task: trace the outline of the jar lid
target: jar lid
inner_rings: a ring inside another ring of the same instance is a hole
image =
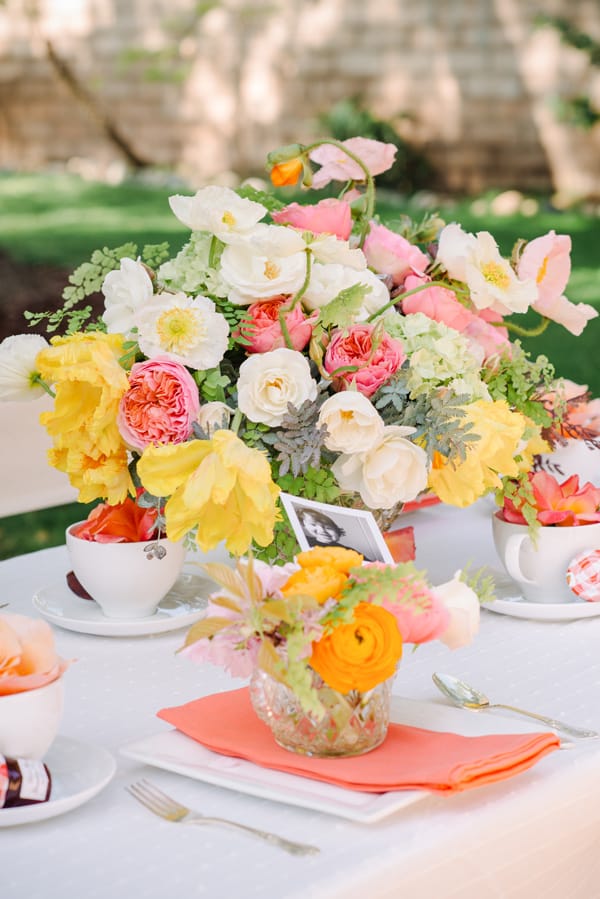
[[[568,566],[566,576],[568,585],[573,592],[580,598],[587,601],[600,602],[600,549],[587,550],[575,557]]]

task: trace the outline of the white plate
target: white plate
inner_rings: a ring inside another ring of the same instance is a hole
[[[260,767],[248,761],[221,755],[210,750],[174,729],[126,745],[118,751],[126,757],[201,781],[254,796],[335,815],[362,823],[375,822],[428,797],[430,793],[424,790],[395,791],[379,794],[351,790],[296,775]],[[398,697],[392,697],[391,720],[433,730],[475,735],[491,733],[526,733],[540,730],[539,725],[494,715],[481,716],[439,703],[425,703]]]
[[[52,778],[52,789],[49,801],[41,803],[0,810],[0,827],[6,827],[41,821],[64,813],[81,805],[99,793],[111,780],[116,770],[115,758],[105,749],[69,738],[58,736],[44,758]]]
[[[506,575],[494,570],[492,574],[494,580],[497,599],[491,602],[482,604],[482,608],[497,613],[519,618],[543,621],[563,621],[600,616],[600,602],[588,602],[574,596],[572,602],[546,603],[528,602],[520,593],[517,584]]]
[[[42,588],[35,593],[32,602],[37,611],[50,622],[66,629],[88,634],[106,636],[137,636],[172,631],[189,625],[203,617],[209,595],[214,589],[214,584],[206,578],[184,569],[173,588],[161,602],[153,615],[137,619],[118,619],[106,617],[95,602],[80,598],[69,589],[65,579]]]

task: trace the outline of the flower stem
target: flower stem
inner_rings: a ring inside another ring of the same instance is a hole
[[[536,327],[530,328],[526,328],[510,321],[506,322],[492,323],[500,327],[504,327],[516,334],[525,337],[535,337],[540,335],[545,332],[551,320],[542,316],[540,323]]]
[[[37,385],[43,388],[45,392],[53,398],[56,398],[56,393],[45,380],[44,381],[39,373],[35,373],[31,376],[30,380],[32,388]]]
[[[368,317],[367,322],[371,322],[380,315],[396,305],[402,300],[412,295],[429,288],[438,286],[450,289],[446,283],[442,281],[431,281],[420,285],[395,297],[382,307]]]
[[[293,345],[286,320],[286,315],[293,310],[300,301],[309,286],[312,267],[312,251],[308,246],[305,251],[306,255],[306,271],[303,283],[288,305],[282,305],[279,310],[278,317],[283,337],[288,348],[293,349]]]

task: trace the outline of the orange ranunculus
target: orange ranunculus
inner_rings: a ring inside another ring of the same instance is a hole
[[[305,595],[313,597],[320,604],[325,603],[328,599],[337,597],[347,582],[347,578],[344,572],[337,570],[331,566],[324,565],[308,568],[301,568],[293,573],[281,589],[282,594],[286,597],[297,595]]]
[[[281,162],[273,166],[270,173],[271,182],[276,187],[296,185],[303,171],[304,166],[302,160],[298,157]]]
[[[101,543],[136,542],[146,541],[153,538],[156,526],[157,510],[152,508],[143,508],[137,505],[133,499],[128,496],[124,502],[112,506],[106,503],[99,504],[90,513],[87,520],[71,528],[71,533],[78,538]]]
[[[366,692],[393,676],[402,654],[402,638],[394,616],[381,606],[362,602],[355,607],[353,621],[339,626],[314,644],[310,665],[332,689],[344,694],[354,690]]]
[[[341,547],[315,547],[307,551],[297,554],[296,560],[302,568],[330,567],[345,574],[349,573],[350,569],[361,565],[363,561],[363,556],[354,550]]]

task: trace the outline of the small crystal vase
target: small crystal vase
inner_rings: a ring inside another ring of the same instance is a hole
[[[359,755],[373,750],[383,742],[387,733],[389,723],[392,677],[367,692],[352,691],[346,695],[329,688],[315,673],[313,684],[325,709],[322,719],[304,710],[298,698],[288,686],[277,681],[261,669],[255,669],[250,682],[250,698],[258,717],[269,726],[278,745],[292,752],[315,757],[346,757]]]

